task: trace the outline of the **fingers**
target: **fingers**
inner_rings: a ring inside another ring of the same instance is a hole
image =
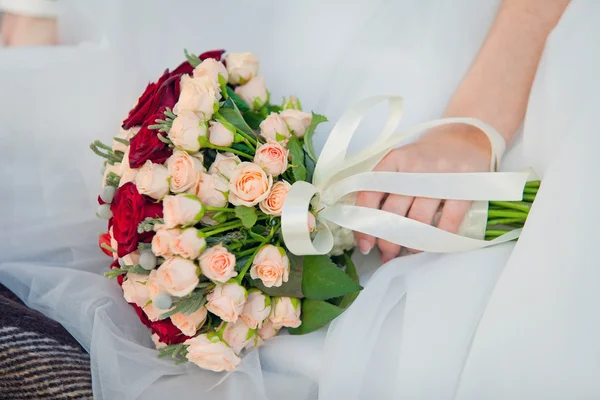
[[[398,215],[405,216],[408,212],[413,202],[414,198],[400,195],[390,194],[384,203],[381,209],[384,211],[391,212]],[[381,252],[381,258],[384,263],[398,256],[401,250],[401,246],[378,238],[377,244]]]
[[[445,230],[452,233],[457,233],[467,212],[471,206],[472,202],[467,201],[448,200],[444,204],[438,225],[438,228]]]
[[[407,216],[411,219],[430,225],[433,221],[436,213],[441,203],[441,199],[427,198],[416,198],[412,204]],[[408,249],[412,252],[418,252],[417,250],[413,249]]]

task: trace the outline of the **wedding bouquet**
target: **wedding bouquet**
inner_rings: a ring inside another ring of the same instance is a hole
[[[186,53],[187,61],[172,71],[167,70],[156,83],[150,83],[123,123],[122,128],[110,146],[96,140],[91,146],[93,151],[104,158],[103,188],[99,198],[98,216],[108,220],[108,232],[100,235],[100,245],[104,252],[114,258],[108,277],[117,279],[125,298],[135,309],[141,321],[151,329],[153,340],[160,354],[188,360],[213,371],[233,370],[239,363],[242,352],[256,347],[287,327],[292,334],[304,334],[322,327],[346,309],[361,289],[349,254],[354,245],[352,232],[330,224],[337,231],[335,248],[327,255],[299,257],[288,252],[281,236],[281,217],[284,201],[292,184],[298,181],[311,181],[315,160],[311,139],[318,124],[327,120],[322,115],[303,113],[299,99],[289,97],[280,105],[273,104],[263,78],[258,75],[258,60],[250,53],[229,53],[219,50],[197,56]],[[303,219],[313,234],[318,228],[313,209]]]

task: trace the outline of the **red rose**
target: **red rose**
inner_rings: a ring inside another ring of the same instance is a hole
[[[200,60],[204,61],[205,59],[212,58],[218,61],[220,61],[222,56],[225,52],[225,50],[220,49],[222,50],[213,50],[202,53],[199,57]]]
[[[181,343],[191,338],[191,337],[186,336],[172,323],[170,319],[165,319],[154,322],[150,322],[150,327],[153,333],[157,334],[161,342],[169,345]]]
[[[131,139],[130,144],[129,163],[131,168],[140,168],[148,160],[158,164],[162,164],[172,155],[172,151],[167,144],[161,141],[158,137],[158,130],[149,129],[148,126],[155,123],[154,120],[164,118],[164,110],[162,107],[156,114],[149,119],[135,136]]]
[[[111,241],[110,234],[107,232],[99,236],[99,245],[102,251],[107,255],[111,257],[113,256],[112,252],[103,247],[102,248],[102,244],[109,246],[111,245]]]
[[[154,201],[138,193],[135,183],[129,182],[118,189],[111,204],[111,210],[113,213],[113,235],[118,244],[118,257],[122,257],[136,250],[139,242],[151,240],[154,232],[145,232],[142,234],[138,234],[137,230],[139,223],[148,217],[153,218],[162,218],[162,205],[154,203]]]

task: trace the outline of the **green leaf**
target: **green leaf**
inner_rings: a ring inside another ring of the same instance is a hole
[[[241,131],[251,136],[255,136],[254,132],[246,122],[243,117],[240,111],[234,102],[233,102],[231,97],[226,100],[223,106],[219,111],[219,114],[235,127]]]
[[[349,252],[345,252],[343,256],[344,258],[344,263],[346,266],[346,274],[357,284],[359,284],[359,277],[355,266],[351,258],[351,254]],[[356,290],[356,292],[346,294],[342,299],[338,306],[346,309],[355,301],[358,296],[360,292]]]
[[[231,87],[227,86],[226,88],[226,92],[229,97],[237,107],[237,108],[240,112],[244,112],[249,111],[251,110],[250,106],[238,95],[235,92]]]
[[[287,147],[290,152],[292,164],[292,170],[295,181],[306,181],[307,176],[307,172],[306,168],[304,164],[304,151],[300,142],[297,137],[290,137]]]
[[[328,121],[326,117],[322,115],[316,114],[313,111],[311,122],[308,128],[306,129],[304,137],[305,145],[308,154],[313,160],[317,160],[317,158],[314,149],[313,142],[313,138],[314,132],[317,126],[321,123]]]
[[[243,112],[243,117],[246,122],[252,129],[256,129],[257,131],[260,127],[260,123],[265,119],[263,115],[254,111]]]
[[[291,335],[300,335],[309,333],[317,330],[323,327],[343,313],[344,309],[323,301],[307,299],[304,299],[302,303],[301,319],[303,323],[297,328],[288,329]]]
[[[282,110],[281,106],[268,104],[267,106],[266,104],[266,108],[269,114],[272,113],[278,113],[282,111]]]
[[[188,62],[189,62],[191,66],[195,68],[202,62],[199,58],[199,57],[194,54],[192,54],[188,53],[187,49],[184,49],[184,53]]]
[[[248,231],[248,233],[250,236],[252,238],[256,240],[264,240],[265,238],[268,234],[268,232],[266,233],[261,234],[256,232],[254,232],[254,228],[256,228],[256,225],[253,229]]]
[[[309,256],[305,257],[304,261],[302,285],[302,291],[307,298],[317,300],[325,300],[346,295],[346,294],[362,290],[362,287],[355,282],[332,262],[328,256],[321,255],[319,256]]]
[[[243,152],[247,154],[254,154],[255,151],[251,149],[246,144],[242,143],[233,143],[230,147],[236,150],[242,151]]]
[[[304,162],[305,160],[306,174],[306,181],[311,182],[312,182],[313,177],[315,168],[316,165],[314,160],[306,153],[305,152]]]
[[[229,93],[227,84],[227,80],[219,73],[218,76],[218,82],[221,89],[221,92],[223,96],[223,98],[227,99],[229,97]]]
[[[187,296],[174,301],[172,309],[160,315],[160,319],[164,319],[169,317],[177,313],[190,314],[196,311],[202,307],[206,303],[206,299],[202,290],[196,290]]]
[[[235,214],[237,218],[239,218],[244,226],[249,229],[255,225],[257,221],[257,215],[255,207],[237,206],[235,208]]]
[[[290,272],[288,282],[283,283],[281,287],[274,287],[268,288],[264,286],[260,280],[251,280],[252,285],[270,296],[277,297],[287,297],[300,298],[304,297],[302,291],[302,275],[303,257],[288,253],[288,257],[290,261]]]

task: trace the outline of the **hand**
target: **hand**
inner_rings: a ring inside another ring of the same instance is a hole
[[[57,45],[57,24],[56,19],[50,18],[42,18],[6,13],[3,18],[2,22],[1,37],[4,44],[10,47],[19,46]]]
[[[488,172],[490,167],[491,147],[486,135],[476,128],[462,125],[448,125],[429,132],[416,141],[391,152],[375,167],[374,171],[411,172],[419,173],[434,172]],[[438,199],[428,198],[416,198],[392,194],[387,195],[379,192],[360,192],[357,196],[356,206],[378,208],[431,225],[442,201]],[[444,202],[440,218],[437,227],[453,233],[457,232],[471,204],[465,201],[448,200]],[[367,254],[377,244],[381,252],[381,261],[386,262],[398,256],[401,250],[401,246],[361,233],[356,232],[355,237],[361,252]]]

